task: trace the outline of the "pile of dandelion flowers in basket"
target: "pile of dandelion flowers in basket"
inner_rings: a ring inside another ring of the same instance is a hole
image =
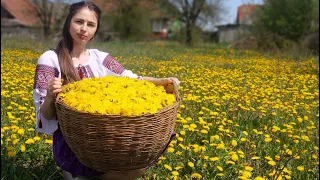
[[[173,104],[176,102],[174,94],[168,94],[163,86],[157,86],[150,82],[143,80],[134,79],[125,77],[108,76],[101,78],[83,79],[83,80],[68,84],[64,86],[60,96],[65,104],[79,111],[82,111],[94,114],[112,114],[129,116],[132,115],[138,116],[139,115],[151,113],[152,114],[163,108]]]

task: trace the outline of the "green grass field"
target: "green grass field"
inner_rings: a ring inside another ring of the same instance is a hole
[[[156,165],[149,169],[142,179],[202,179],[206,180],[219,179],[278,179],[319,179],[319,72],[317,59],[311,56],[294,59],[287,54],[278,55],[274,56],[257,52],[228,49],[212,45],[200,46],[192,48],[185,48],[176,43],[160,42],[147,43],[98,43],[90,44],[90,48],[94,48],[111,53],[114,57],[127,68],[140,75],[158,77],[178,77],[181,82],[180,96],[184,99],[177,117],[175,128],[178,137],[173,141],[165,154]],[[33,81],[37,58],[45,51],[56,46],[55,42],[43,43],[32,41],[2,40],[1,53],[1,179],[15,179],[19,180],[40,179],[62,179],[61,170],[56,166],[52,156],[52,137],[34,132],[35,116],[35,109],[32,97]]]

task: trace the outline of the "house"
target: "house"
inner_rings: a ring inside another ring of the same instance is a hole
[[[37,15],[35,8],[37,8],[35,4],[33,4],[31,0],[1,0],[1,36],[10,36],[10,37],[19,35],[21,36],[37,38],[38,36],[42,34],[42,25],[40,20]],[[168,34],[167,29],[172,23],[173,19],[156,5],[153,1],[149,0],[141,0],[139,5],[143,8],[150,10],[150,20],[152,25],[153,26],[149,28],[152,30],[152,39],[161,39],[166,38]],[[65,18],[63,14],[67,12],[64,7],[68,7],[63,4],[55,3],[55,15],[56,17],[51,20],[55,22],[53,28],[58,32],[56,36],[60,37],[59,32],[59,27],[61,28],[63,22],[59,22]],[[116,9],[115,4],[116,6],[115,0],[91,0],[99,6],[103,14],[112,13]],[[120,35],[118,34],[120,33],[108,31],[113,28],[108,27],[107,30],[103,30],[101,35],[103,40],[110,40],[111,36],[115,37]]]
[[[173,18],[166,13],[156,5],[153,1],[149,0],[141,0],[139,6],[143,8],[143,9],[147,9],[151,11],[150,16],[152,34],[152,38],[155,39],[162,39],[167,38],[168,32],[167,33],[168,28],[173,22]],[[115,9],[115,5],[117,4],[112,2],[115,0],[107,0],[109,1],[101,0],[92,0],[92,3],[93,2],[99,6],[103,13],[108,14],[108,13],[112,13]]]
[[[243,38],[249,34],[249,29],[253,22],[253,14],[259,5],[253,4],[249,4],[251,5],[242,5],[237,8],[237,14],[236,23],[234,24],[229,24],[216,26],[218,29],[217,34],[219,43],[227,42],[228,43],[232,43]]]
[[[1,38],[3,35],[14,36],[18,35],[27,36],[33,36],[34,32],[36,35],[35,31],[39,31],[39,20],[36,13],[35,9],[35,5],[30,2],[30,0],[1,0]]]
[[[238,7],[237,14],[236,24],[240,24],[240,25],[244,24],[248,25],[252,25],[253,21],[253,13],[256,9],[259,6],[257,5],[250,4],[248,5],[242,5]]]

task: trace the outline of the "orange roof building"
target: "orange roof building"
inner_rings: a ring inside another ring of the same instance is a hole
[[[1,0],[1,21],[5,20],[3,21],[10,23],[14,22],[23,26],[35,26],[37,25],[39,20],[37,16],[36,10],[36,6],[29,1],[31,0]]]
[[[259,5],[253,4],[249,4],[251,5],[242,5],[238,7],[237,15],[236,24],[251,24],[252,22],[251,16],[254,11],[255,11],[258,6]]]

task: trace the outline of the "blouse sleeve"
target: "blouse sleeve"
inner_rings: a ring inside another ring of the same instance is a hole
[[[104,68],[104,74],[105,76],[109,75],[118,76],[123,76],[131,78],[137,78],[141,79],[142,77],[134,73],[130,70],[125,69],[122,65],[118,62],[108,53],[100,51],[96,49],[93,50],[93,51],[97,57],[99,64],[101,64]]]
[[[43,117],[42,113],[40,111],[41,105],[44,103],[45,99],[47,93],[48,81],[54,77],[58,77],[60,76],[58,64],[57,55],[52,51],[48,51],[43,54],[40,57],[37,64],[34,79],[33,97],[35,106],[36,106],[36,123],[35,130],[42,133],[49,134],[53,134],[58,128],[58,122],[56,116],[53,120],[49,120]]]

